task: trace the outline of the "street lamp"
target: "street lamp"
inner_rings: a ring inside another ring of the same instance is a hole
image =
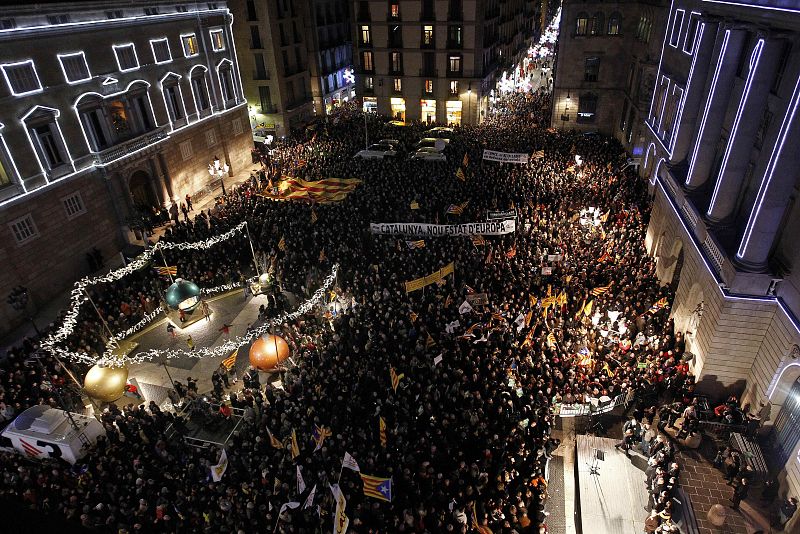
[[[214,159],[212,163],[208,165],[208,171],[211,177],[218,177],[220,180],[222,191],[223,196],[226,196],[226,193],[224,183],[224,175],[228,173],[230,169],[229,165],[226,163],[222,163],[217,156],[214,156]]]
[[[468,88],[468,116],[472,121],[471,114],[471,95],[472,91],[471,86],[471,81]]]
[[[20,312],[26,311],[29,298],[28,289],[22,286],[17,286],[12,291],[8,297],[7,302],[15,311]],[[32,316],[26,313],[27,318],[29,319],[35,330],[37,337],[41,336]]]

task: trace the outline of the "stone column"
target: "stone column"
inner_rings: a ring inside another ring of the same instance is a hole
[[[687,189],[696,189],[705,183],[711,170],[716,145],[721,133],[722,125],[736,74],[737,62],[745,37],[745,30],[722,27],[718,32],[713,63],[703,92],[707,95],[700,113],[698,132],[689,157],[689,168],[686,181]]]
[[[776,138],[772,144],[764,143],[764,155],[770,154],[761,179],[761,183],[747,222],[736,256],[736,262],[746,269],[753,271],[761,271],[766,268],[769,254],[777,237],[793,189],[797,178],[797,169],[800,164],[800,153],[797,149],[800,145],[800,119],[797,115],[798,107],[800,103],[800,79],[798,79],[786,109]],[[773,148],[767,151],[768,146]]]
[[[746,72],[742,92],[733,121],[707,213],[708,220],[715,224],[730,217],[737,205],[741,188],[750,159],[752,147],[765,109],[778,62],[783,48],[782,42],[759,35],[749,56],[749,67]]]
[[[161,171],[160,175],[164,183],[164,185],[168,198],[168,202],[166,203],[166,207],[169,208],[173,201],[178,201],[179,203],[180,199],[175,199],[172,184],[167,165],[166,164],[164,154],[160,151],[157,156],[159,164]]]
[[[148,160],[148,166],[150,170],[152,186],[156,193],[156,197],[160,207],[167,204],[165,185],[157,166],[154,157],[150,157]]]
[[[687,93],[684,99],[683,109],[679,123],[676,128],[676,137],[673,149],[671,161],[674,165],[686,159],[696,130],[705,94],[705,81],[714,64],[712,60],[719,30],[719,23],[715,21],[702,21],[702,34],[695,45],[695,56],[692,61],[691,79],[687,83]]]

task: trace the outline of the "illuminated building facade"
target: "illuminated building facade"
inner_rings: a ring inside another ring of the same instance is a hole
[[[498,73],[518,61],[532,43],[539,18],[536,12],[542,4],[517,0],[416,0],[355,0],[353,4],[357,78],[356,89],[366,111],[379,113],[399,120],[447,123],[452,124],[477,123],[486,115],[490,91],[494,88]]]
[[[220,180],[211,181],[206,167],[216,156],[231,167],[230,173],[250,171],[252,142],[231,30],[231,16],[223,2],[182,4],[152,1],[145,5],[111,1],[100,3],[40,3],[5,7],[0,21],[0,252],[4,261],[0,295],[7,295],[14,285],[29,287],[33,303],[52,299],[54,294],[88,272],[87,252],[96,247],[107,260],[135,238],[131,228],[140,213],[181,202],[187,194],[197,198],[221,194]],[[4,305],[0,309],[0,330],[12,326],[23,317]]]
[[[292,130],[300,128],[316,116],[328,113],[347,98],[352,98],[353,83],[344,72],[351,68],[352,54],[348,0],[301,1],[281,0],[274,2],[259,2],[255,0],[230,0],[229,5],[234,15],[234,33],[242,67],[244,92],[247,100],[251,125],[259,136],[284,136]]]
[[[673,0],[665,28],[659,65],[646,119],[647,147],[641,172],[650,182],[655,201],[647,236],[648,251],[657,258],[660,280],[677,285],[673,314],[677,330],[687,333],[687,348],[693,355],[692,366],[699,379],[699,391],[741,394],[743,401],[757,407],[760,402],[771,403],[771,421],[787,476],[785,482],[794,495],[800,493],[800,329],[797,317],[800,311],[800,204],[796,202],[800,178],[798,171],[800,134],[797,111],[800,100],[800,8],[797,3],[777,0]]]
[[[668,0],[620,0],[613,2],[598,0],[563,0],[562,11],[555,70],[551,125],[556,128],[596,131],[617,138],[629,152],[636,157],[643,155],[645,135],[644,120],[649,106],[661,49],[662,36],[669,5]]]

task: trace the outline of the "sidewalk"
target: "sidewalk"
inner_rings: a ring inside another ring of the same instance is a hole
[[[72,285],[59,293],[46,303],[37,303],[37,308],[33,315],[33,319],[39,331],[44,331],[50,324],[54,323],[59,314],[68,308],[72,287]],[[26,321],[0,338],[0,358],[3,358],[9,349],[19,345],[25,337],[35,337],[36,333],[30,321]],[[261,169],[260,164],[253,164],[232,178],[226,178],[226,187],[230,189],[248,180],[252,171]],[[195,217],[202,210],[207,210],[213,208],[215,201],[214,195],[208,195],[195,204],[190,216]],[[122,259],[118,253],[106,260],[106,266],[100,271],[92,274],[96,275],[104,273],[122,266]],[[166,228],[174,224],[173,221],[156,229],[152,237],[158,238],[163,235]],[[143,241],[133,241],[133,244],[144,245]]]

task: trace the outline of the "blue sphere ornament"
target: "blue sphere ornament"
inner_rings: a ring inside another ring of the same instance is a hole
[[[179,278],[166,290],[165,300],[171,309],[178,310],[182,310],[186,312],[191,312],[199,305],[201,292],[200,288],[193,282]]]

